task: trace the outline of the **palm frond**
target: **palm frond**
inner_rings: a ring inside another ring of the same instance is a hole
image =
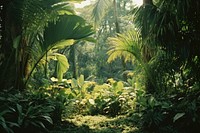
[[[48,27],[45,29],[44,34],[44,45],[47,45],[52,44],[60,40],[65,39],[74,39],[76,40],[84,38],[89,36],[93,34],[94,32],[91,25],[87,25],[86,21],[82,18],[76,15],[62,15],[55,23],[53,22],[49,23]]]
[[[141,48],[139,44],[140,39],[138,33],[131,31],[130,31],[123,34],[118,34],[118,36],[113,38],[109,38],[110,49],[107,53],[109,55],[108,62],[110,62],[114,60],[119,57],[120,58],[124,57],[125,62],[129,61],[133,61],[136,58],[140,63],[141,61]]]
[[[28,81],[34,70],[41,61],[45,61],[44,59],[45,55],[47,55],[50,50],[54,50],[55,51],[59,49],[62,49],[73,44],[74,44],[75,41],[73,40],[77,40],[88,37],[93,34],[93,31],[91,26],[86,24],[85,20],[82,18],[78,16],[74,15],[63,15],[59,17],[59,19],[55,22],[50,22],[44,31],[44,35],[40,35],[42,36],[38,38],[38,45],[34,45],[32,48],[34,49],[33,53],[31,54],[33,58],[32,59],[33,64],[34,64],[32,68],[28,78],[26,82],[28,82]],[[65,71],[64,70],[59,70],[59,74],[58,76],[60,80],[61,78],[61,77]],[[66,59],[60,58],[62,56],[60,56],[56,58],[62,59],[65,66],[66,66]],[[63,64],[58,62],[58,68],[62,68],[63,69]]]
[[[144,45],[148,45],[149,48],[159,47],[166,51],[167,51],[168,54],[173,54],[174,52],[175,51],[181,54],[181,56],[185,56],[185,54],[189,55],[189,53],[184,49],[191,49],[191,45],[187,45],[191,43],[189,42],[186,43],[186,40],[183,40],[184,36],[187,36],[189,30],[185,30],[185,27],[190,27],[190,32],[194,35],[198,34],[198,31],[196,30],[195,29],[196,33],[192,32],[191,31],[196,28],[198,24],[199,12],[199,3],[198,1],[188,0],[181,0],[183,1],[175,0],[171,0],[167,1],[161,0],[153,5],[144,5],[140,7],[140,8],[136,10],[136,9],[133,10],[134,18],[134,22],[136,26],[140,31],[143,39]]]
[[[112,0],[97,0],[95,4],[94,5],[93,11],[92,12],[92,16],[95,22],[95,24],[98,24],[106,14],[110,8],[112,4]]]
[[[24,0],[22,11],[23,11],[23,17],[22,15],[23,24],[23,28],[24,28],[26,33],[34,33],[43,32],[43,30],[48,24],[50,22],[54,21],[54,22],[60,17],[57,17],[61,14],[75,14],[75,13],[70,5],[69,7],[69,3],[58,1],[47,1],[41,0],[43,1],[33,0]]]

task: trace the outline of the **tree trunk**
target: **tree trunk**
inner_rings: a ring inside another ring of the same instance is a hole
[[[1,48],[1,54],[3,54],[4,58],[2,62],[1,69],[2,71],[0,76],[1,80],[1,84],[4,89],[14,88],[17,89],[21,90],[25,89],[25,85],[24,82],[26,66],[25,62],[28,56],[25,55],[27,55],[25,51],[27,45],[25,40],[26,39],[22,37],[22,25],[21,21],[17,21],[20,20],[21,18],[21,13],[22,13],[20,8],[15,8],[17,7],[15,1],[9,0],[4,0],[6,1],[1,1],[1,20],[2,18],[1,25],[2,23],[1,32],[1,37],[2,35],[1,41],[1,45],[0,50]],[[13,45],[13,40],[20,35],[21,35],[20,44],[14,48]],[[16,11],[18,12],[14,15],[12,13]]]
[[[120,33],[120,28],[118,18],[118,6],[116,0],[113,1],[114,9],[114,13],[115,23],[116,29],[116,33]],[[126,62],[125,64],[124,59],[122,56],[122,68],[124,72],[126,69]],[[124,80],[126,80],[126,78],[124,75]]]
[[[8,89],[13,87],[16,88],[24,88],[22,87],[23,83],[23,78],[21,78],[23,72],[21,71],[24,71],[20,69],[21,63],[18,59],[15,53],[19,53],[20,49],[14,49],[13,46],[13,42],[14,38],[21,34],[22,28],[21,29],[21,24],[14,19],[16,18],[13,18],[12,11],[15,7],[14,8],[15,3],[11,0],[4,0],[6,1],[1,1],[0,6],[1,4],[1,40],[1,48],[0,46],[1,52],[0,52],[3,56],[3,58],[1,61],[1,69],[2,71],[0,76],[1,80],[1,85],[3,89]],[[15,14],[18,15],[20,14]]]
[[[153,1],[151,0],[143,0],[143,4],[153,4]]]
[[[75,44],[71,46],[70,51],[70,60],[71,64],[72,68],[71,66],[73,74],[73,78],[77,78],[77,72],[76,59],[76,54],[75,47],[76,49],[76,44]]]
[[[113,1],[114,9],[114,15],[115,21],[116,33],[120,33],[120,30],[118,18],[118,9],[117,5],[116,0]]]

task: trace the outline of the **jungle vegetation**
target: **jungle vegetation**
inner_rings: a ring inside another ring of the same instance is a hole
[[[200,1],[196,0],[143,0],[143,4],[139,6],[135,5],[133,0],[94,0],[82,8],[77,8],[75,4],[83,2],[85,0],[4,0],[0,2],[0,42],[0,133],[19,133],[23,132],[40,133],[48,132],[53,133],[108,133],[112,132],[121,133],[199,133],[200,129],[200,19]]]

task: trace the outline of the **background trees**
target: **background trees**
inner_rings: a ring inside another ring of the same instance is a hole
[[[84,16],[88,19],[91,19],[91,23],[95,22],[96,31],[96,35],[97,41],[96,41],[93,54],[95,58],[93,59],[94,61],[93,66],[94,64],[95,71],[94,76],[98,78],[95,78],[100,81],[105,81],[107,78],[115,76],[115,78],[119,79],[123,79],[123,75],[122,73],[127,70],[125,70],[125,65],[121,59],[118,59],[110,64],[106,63],[108,56],[104,53],[106,53],[109,46],[108,45],[107,41],[106,41],[108,37],[111,37],[116,35],[116,33],[122,32],[130,28],[134,28],[129,25],[132,21],[130,16],[128,13],[133,5],[132,1],[123,0],[121,1],[113,1],[111,0],[107,1],[101,0],[97,0],[99,1],[92,2],[93,6],[90,5],[82,9],[77,10],[80,12],[84,12],[85,9],[87,9],[83,15],[92,13],[92,19],[91,16]],[[129,62],[126,68],[131,69]]]

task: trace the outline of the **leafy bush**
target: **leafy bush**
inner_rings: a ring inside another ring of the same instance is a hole
[[[200,94],[198,90],[194,91],[193,89],[193,91],[187,94],[183,93],[177,93],[173,95],[172,94],[167,97],[162,98],[158,97],[156,98],[152,95],[148,95],[144,93],[139,93],[143,95],[137,95],[137,102],[139,106],[137,112],[133,113],[133,117],[136,118],[141,127],[141,130],[145,132],[164,133],[196,133],[200,130],[199,126],[200,122]]]
[[[1,109],[0,118],[0,131],[3,132],[16,132],[14,133],[21,132],[46,132],[48,131],[48,127],[53,124],[52,118],[51,117],[51,113],[55,110],[55,106],[48,101],[49,100],[44,99],[44,97],[36,100],[33,94],[27,93],[26,92],[20,93],[16,92],[18,93],[11,94],[3,93],[0,94],[1,103],[0,101],[0,111]]]
[[[95,115],[100,114],[111,116],[115,116],[120,114],[124,114],[133,109],[134,107],[135,96],[133,92],[133,87],[125,87],[124,83],[122,81],[118,81],[118,82],[113,79],[108,79],[106,84],[99,85],[95,82],[91,81],[85,81],[83,75],[82,75],[76,79],[72,78],[74,79],[65,80],[61,83],[63,88],[62,89],[63,93],[65,93],[65,97],[69,100],[67,105],[68,111],[72,110],[72,113],[85,114]]]
[[[68,96],[63,88],[62,84],[53,84],[46,88],[41,88],[38,90],[32,90],[33,95],[33,99],[36,103],[37,104],[48,104],[53,106],[54,108],[54,109],[51,113],[51,117],[54,123],[60,123],[62,119],[66,114],[67,116],[67,106],[69,102],[68,99],[67,101]]]

